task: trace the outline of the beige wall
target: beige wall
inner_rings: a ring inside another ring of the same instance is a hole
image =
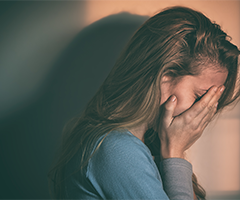
[[[192,162],[194,170],[198,176],[200,181],[210,195],[226,193],[232,193],[239,192],[240,188],[240,176],[239,172],[240,164],[240,150],[239,148],[240,138],[239,134],[240,130],[240,110],[239,104],[232,110],[225,112],[206,129],[202,137],[192,148],[188,153],[188,159]],[[180,1],[172,0],[169,1],[165,0],[145,0],[124,0],[120,1],[116,0],[103,1],[97,0],[87,0],[84,25],[86,26],[100,19],[109,15],[125,11],[134,14],[151,16],[167,6],[179,5],[188,6],[204,13],[211,19],[221,25],[223,29],[233,38],[233,42],[240,48],[240,1],[223,0],[219,1],[202,1],[194,0],[190,1],[178,0]]]
[[[169,6],[180,5],[187,6],[200,11],[207,15],[211,19],[221,25],[225,31],[233,37],[233,41],[236,45],[240,43],[240,36],[239,38],[240,28],[239,24],[240,18],[240,2],[237,0],[214,0],[210,1],[204,0],[191,0],[187,1],[181,0],[123,0],[89,0],[86,5],[86,10],[85,25],[88,25],[100,19],[109,15],[125,11],[129,12],[133,14],[144,15],[152,16],[153,15],[162,9]]]

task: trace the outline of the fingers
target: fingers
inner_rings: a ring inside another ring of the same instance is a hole
[[[201,100],[194,104],[191,109],[189,109],[186,113],[185,118],[185,122],[188,122],[186,123],[191,124],[192,129],[201,131],[202,132],[207,125],[209,123],[216,112],[217,108],[217,104],[220,97],[221,97],[222,93],[224,90],[224,86],[221,86],[217,88],[216,85],[209,89],[209,90],[201,99]]]
[[[211,112],[209,112],[209,114],[204,117],[200,123],[199,127],[200,127],[202,131],[205,129],[208,124],[212,119],[216,112],[217,108],[217,104],[215,104],[215,105]]]
[[[217,90],[215,94],[212,99],[211,99],[203,110],[196,118],[198,118],[201,122],[202,120],[204,124],[205,122],[206,121],[210,121],[214,114],[215,114],[219,98],[221,97],[222,93],[224,90],[224,86],[220,86]],[[206,116],[208,117],[205,117]]]
[[[206,94],[202,97],[200,101],[196,102],[187,112],[186,110],[186,121],[189,122],[196,118],[208,105],[209,103],[216,93],[218,88],[215,86],[214,86],[210,88]]]
[[[203,116],[201,120],[200,118],[199,130],[200,129],[203,131],[206,127],[210,121],[211,121],[217,110],[217,107],[218,103],[215,103],[213,107],[212,105],[211,109],[207,108],[206,108],[205,112],[202,113],[204,114],[200,114],[199,117],[199,119],[202,115]]]
[[[184,151],[188,149],[201,135],[204,129],[210,121],[214,115],[217,109],[217,103],[224,89],[224,86],[218,87],[214,86],[208,90],[208,91],[204,96],[189,109],[175,118],[173,119],[173,114],[176,107],[177,101],[176,96],[171,96],[166,102],[162,108],[165,109],[162,116],[161,124],[159,134],[159,138],[161,142],[161,154],[163,158],[172,157],[181,157]]]
[[[218,101],[220,98],[225,88],[224,86],[220,86],[217,91],[216,94],[211,100],[209,104],[211,106],[217,107],[215,106],[218,102]]]
[[[173,118],[173,114],[176,106],[176,102],[177,102],[176,96],[173,95],[166,101],[165,106],[165,110],[163,118],[163,122],[165,127],[169,127],[169,126],[171,123]]]
[[[212,86],[205,95],[197,102],[187,111],[186,110],[186,114],[185,118],[187,122],[192,122],[190,121],[194,120],[199,124],[202,119],[210,112],[212,111],[219,99],[224,89],[224,86],[220,86],[219,88],[215,86]]]

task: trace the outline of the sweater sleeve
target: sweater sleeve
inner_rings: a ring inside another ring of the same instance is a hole
[[[188,200],[193,199],[192,191],[192,185],[184,183],[188,179],[191,172],[188,162],[184,160],[172,159],[164,160],[161,164],[162,171],[165,175],[163,177],[169,180],[164,181],[164,185],[167,189],[167,195],[164,190],[161,177],[148,148],[136,137],[130,134],[117,132],[119,133],[110,133],[104,140],[89,162],[87,172],[87,177],[92,185],[103,199],[156,199],[167,200],[172,197],[179,200],[183,199]],[[180,185],[183,186],[175,191],[175,187]],[[175,173],[171,172],[175,169]],[[174,178],[175,174],[178,178]]]
[[[168,196],[171,200],[177,200],[181,199],[192,200],[194,199],[193,195],[192,176],[192,165],[187,161],[183,159],[179,158],[169,158],[171,159],[166,159],[161,162],[160,165],[160,170],[162,177],[163,181],[164,189]]]

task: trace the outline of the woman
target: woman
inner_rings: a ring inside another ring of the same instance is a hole
[[[103,199],[192,199],[200,198],[205,200],[205,191],[198,183],[196,177],[192,172],[192,165],[184,159],[184,153],[201,135],[205,127],[216,113],[226,106],[238,99],[240,93],[236,87],[239,50],[227,39],[227,35],[221,29],[219,25],[213,23],[201,13],[185,7],[173,7],[165,10],[152,17],[143,24],[133,36],[97,93],[88,104],[82,116],[74,120],[66,129],[62,139],[62,150],[57,164],[51,171],[50,175],[53,182],[53,191],[56,198]]]

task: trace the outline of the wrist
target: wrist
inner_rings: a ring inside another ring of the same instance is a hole
[[[160,154],[162,159],[173,158],[180,158],[184,159],[184,152],[172,149],[170,149],[162,148]]]

